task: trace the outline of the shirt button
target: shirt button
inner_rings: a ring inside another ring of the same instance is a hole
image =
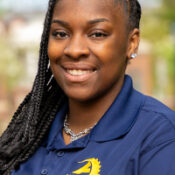
[[[57,156],[60,157],[64,156],[64,152],[63,151],[59,151],[58,153],[57,151]]]
[[[48,174],[48,170],[47,169],[43,169],[41,172],[42,175],[47,175]]]

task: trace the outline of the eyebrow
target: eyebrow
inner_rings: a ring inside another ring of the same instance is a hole
[[[109,22],[109,20],[105,18],[99,18],[95,19],[88,21],[88,24],[92,24],[91,25],[102,22]],[[52,21],[52,23],[56,23],[64,26],[70,27],[69,23],[67,23],[67,22],[56,19]]]
[[[100,19],[95,19],[88,21],[89,24],[93,24],[103,22],[109,22],[109,20],[105,18],[98,18]]]
[[[59,20],[53,20],[52,23],[56,23],[64,26],[68,26],[69,28],[69,24],[67,22]]]

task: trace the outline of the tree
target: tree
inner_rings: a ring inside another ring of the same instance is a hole
[[[1,51],[0,58],[0,77],[1,87],[4,91],[4,93],[8,94],[7,97],[8,98],[12,97],[11,96],[12,91],[15,87],[17,83],[20,79],[22,75],[22,65],[20,61],[17,57],[15,53],[15,49],[9,47],[8,41],[4,39],[1,36],[0,45],[0,53]]]
[[[165,94],[171,94],[169,95],[175,94],[175,86],[174,88],[175,80],[175,68],[174,70],[175,62],[175,13],[174,8],[175,10],[175,1],[169,0],[162,0],[162,3],[160,7],[156,9],[147,10],[145,13],[147,14],[143,16],[143,22],[142,24],[143,28],[142,37],[149,41],[153,45],[152,54],[154,58],[153,61],[153,66],[154,72],[156,72],[157,72],[157,66],[159,62],[163,61],[167,66],[167,72],[168,76],[166,78],[168,82],[166,86],[165,82],[160,82],[159,79],[155,73],[154,77],[154,87],[155,87],[154,91],[157,92],[163,91],[161,92]],[[161,84],[165,88],[160,89]],[[175,106],[175,101],[174,103],[174,108]]]

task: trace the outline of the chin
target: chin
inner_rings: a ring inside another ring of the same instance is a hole
[[[76,89],[78,90],[72,90],[71,88],[71,91],[64,91],[68,98],[76,101],[83,102],[87,102],[93,99],[94,97],[95,96],[91,93],[85,90],[80,90]]]

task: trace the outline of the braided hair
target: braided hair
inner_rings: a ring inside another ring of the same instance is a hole
[[[140,3],[136,0],[125,0],[127,1],[127,5],[125,5],[126,9],[128,13],[128,30],[130,31],[134,29],[134,28],[138,28],[139,30],[140,26],[141,12],[141,8]]]
[[[41,40],[40,46],[40,50],[38,67],[38,71],[31,91],[25,98],[15,113],[10,123],[7,128],[3,134],[0,138],[0,175],[9,175],[13,169],[17,169],[21,163],[25,161],[32,156],[41,143],[44,137],[46,136],[53,121],[62,104],[63,104],[66,99],[64,92],[60,88],[53,76],[50,68],[48,55],[47,52],[50,28],[52,18],[55,5],[59,0],[50,0],[48,5],[48,9],[45,20],[44,24],[44,28]],[[137,0],[122,0],[126,2],[126,8],[128,12],[129,16],[129,26],[130,30],[135,28],[139,28],[139,25],[141,13],[141,9],[139,4]]]

